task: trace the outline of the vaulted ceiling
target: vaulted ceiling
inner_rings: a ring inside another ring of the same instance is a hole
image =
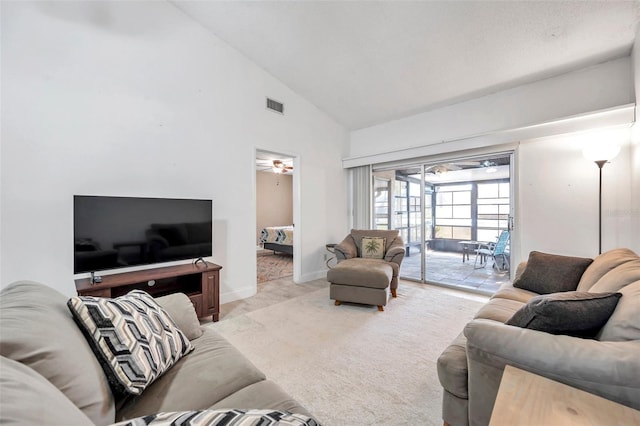
[[[484,95],[630,54],[640,19],[640,1],[392,1],[199,1],[179,0],[172,3],[206,28],[349,129],[358,129]]]

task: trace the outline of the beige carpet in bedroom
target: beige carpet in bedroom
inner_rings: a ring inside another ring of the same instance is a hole
[[[326,426],[391,425],[441,425],[441,391],[436,372],[436,358],[463,328],[482,304],[483,297],[419,284],[402,282],[398,290],[398,298],[391,300],[383,313],[372,307],[346,304],[338,307],[329,299],[328,283],[320,281],[298,285],[320,288],[241,315],[224,318],[218,323],[208,324],[230,341],[266,374],[306,407]]]
[[[263,250],[258,252],[257,257],[257,282],[259,283],[292,276],[293,274],[293,256],[286,254],[279,253],[275,254],[271,251]]]

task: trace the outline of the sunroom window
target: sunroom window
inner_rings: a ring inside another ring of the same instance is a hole
[[[472,207],[471,200],[472,184],[443,185],[439,185],[435,187],[435,237],[439,238],[458,239],[467,240],[471,239],[472,221]]]

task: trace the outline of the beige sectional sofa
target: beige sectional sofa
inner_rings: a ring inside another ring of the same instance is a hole
[[[271,381],[234,347],[212,329],[200,326],[191,302],[184,294],[174,294],[156,299],[194,346],[194,350],[182,358],[165,373],[145,389],[141,395],[122,398],[114,397],[105,374],[67,307],[67,298],[52,288],[38,283],[20,282],[4,288],[0,295],[0,423],[23,425],[43,424],[51,425],[103,425],[160,412],[214,409],[270,409],[310,415],[307,410]]]
[[[506,324],[518,310],[539,294],[516,287],[510,283],[504,285],[476,315],[463,331],[441,355],[438,361],[438,375],[443,388],[443,421],[452,426],[488,424],[505,366],[511,365],[640,410],[640,257],[629,249],[615,249],[596,257],[581,275],[575,291],[594,293],[617,292],[622,294],[607,322],[593,338],[583,338],[545,332]],[[527,269],[527,263],[518,266],[515,283]],[[567,317],[560,320],[569,323],[572,319]]]

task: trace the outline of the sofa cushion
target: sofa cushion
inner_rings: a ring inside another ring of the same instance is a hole
[[[524,304],[523,302],[509,299],[495,298],[491,298],[486,304],[481,307],[475,315],[473,319],[489,319],[503,323],[513,316],[513,314],[519,310]]]
[[[529,301],[533,297],[539,294],[534,292],[514,287],[512,283],[507,282],[502,284],[496,293],[493,294],[492,299],[498,298],[505,299],[513,300],[518,302],[525,303]]]
[[[385,250],[386,239],[377,237],[363,237],[361,245],[362,249],[361,255],[363,258],[382,259],[384,258]]]
[[[466,337],[461,332],[448,347],[442,352],[437,361],[437,370],[440,383],[445,390],[459,398],[468,399],[468,370],[466,350]]]
[[[93,422],[59,390],[44,377],[25,365],[4,357],[0,357],[0,383],[2,387],[0,406],[1,423],[19,425],[82,426],[89,425]]]
[[[627,262],[631,261],[638,260],[638,255],[626,248],[618,248],[606,252],[596,257],[594,260],[584,272],[576,289],[578,291],[590,291],[591,287],[595,284],[606,274],[613,269]]]
[[[601,330],[597,338],[603,341],[625,341],[640,340],[640,280],[623,287],[619,291],[623,294],[610,318]]]
[[[245,357],[225,339],[209,327],[204,327],[204,332],[201,337],[191,342],[194,347],[194,351],[184,357],[172,368],[145,389],[144,393],[140,396],[127,399],[117,413],[117,421],[163,411],[202,410],[207,409],[220,400],[254,383],[265,380],[265,376]]]
[[[562,334],[580,337],[594,337],[607,321],[615,309],[619,299],[622,295],[617,293],[564,292],[535,296],[508,320],[505,324],[555,334]]]
[[[101,363],[112,387],[118,393],[129,393],[138,395],[150,384],[170,368],[183,356],[193,350],[193,346],[167,313],[148,293],[135,289],[126,295],[113,299],[84,296],[73,297],[68,301],[68,305],[75,319]]]
[[[630,261],[624,263],[609,271],[603,276],[590,288],[589,292],[615,292],[628,285],[636,281],[640,280],[640,258]]]
[[[75,323],[66,305],[67,298],[54,289],[38,283],[24,281],[12,284],[0,291],[0,354],[28,366],[44,377],[58,389],[95,424],[112,424],[115,417],[114,401],[107,379],[84,336]]]
[[[572,291],[576,289],[582,275],[588,266],[592,263],[592,259],[551,254],[532,251],[529,255],[526,267],[521,276],[513,283],[514,287],[531,291],[540,294],[546,294],[565,291]]]
[[[193,305],[188,297],[183,293],[174,293],[164,296],[155,298],[156,302],[165,309],[168,315],[172,318],[176,325],[185,335],[190,341],[200,337],[203,333],[201,326]]]
[[[327,280],[331,283],[382,289],[388,287],[393,277],[393,269],[390,263],[375,259],[355,258],[343,260],[327,272]]]
[[[263,380],[240,389],[236,392],[212,405],[209,409],[218,409],[232,407],[244,409],[252,408],[257,409],[271,409],[296,413],[312,416],[308,411],[286,393],[275,383],[269,380]]]
[[[178,425],[201,426],[227,426],[231,425],[260,426],[315,426],[319,424],[312,418],[305,415],[270,409],[220,409],[216,410],[182,411],[178,412],[163,412],[121,422],[111,426],[159,426]]]

